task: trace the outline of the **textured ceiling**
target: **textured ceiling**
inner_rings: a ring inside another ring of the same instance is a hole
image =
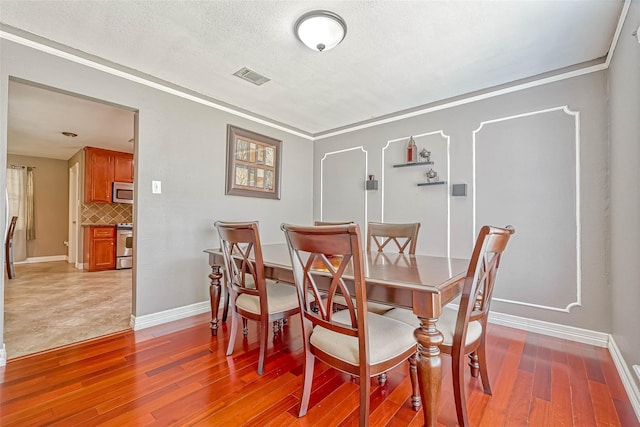
[[[0,22],[8,25],[153,76],[311,135],[315,135],[435,102],[546,73],[605,57],[611,45],[623,6],[622,0],[546,1],[250,1],[236,0],[202,1],[1,1]],[[319,53],[306,48],[293,34],[294,23],[301,14],[314,9],[328,9],[342,16],[348,25],[347,37],[332,51]],[[256,86],[231,75],[245,65],[272,80],[261,86]]]

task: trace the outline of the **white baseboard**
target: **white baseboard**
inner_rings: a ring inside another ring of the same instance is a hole
[[[588,330],[580,328],[532,319],[490,311],[488,321],[492,323],[555,337],[596,346],[601,347],[608,347],[610,339],[610,335],[606,333]]]
[[[63,261],[67,261],[68,257],[65,255],[59,255],[55,256],[32,257],[31,257],[21,261],[15,261],[14,264],[20,264],[37,263],[46,262]]]
[[[629,396],[630,402],[639,421],[640,421],[640,390],[638,387],[634,377],[615,342],[614,337],[610,335],[608,348],[628,396]]]
[[[2,347],[1,349],[0,347],[0,366],[6,366],[7,360],[7,356],[5,344],[3,342]]]
[[[208,300],[202,302],[154,313],[148,315],[138,316],[131,315],[130,327],[134,330],[139,330],[177,320],[211,311],[210,303]]]

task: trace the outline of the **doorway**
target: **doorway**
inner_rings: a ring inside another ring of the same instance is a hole
[[[91,223],[114,225],[119,222],[133,223],[133,205],[101,204],[84,203],[84,147],[89,146],[124,153],[135,153],[137,115],[136,110],[10,77],[8,96],[7,164],[27,166],[34,170],[36,237],[27,241],[27,256],[25,262],[16,264],[16,278],[9,281],[5,275],[4,316],[4,338],[8,359],[91,338],[129,328],[133,290],[132,270],[84,271],[84,225]],[[54,314],[61,314],[59,321],[51,321]],[[30,339],[28,345],[18,340],[26,337]],[[48,301],[48,306],[37,306],[41,301]]]

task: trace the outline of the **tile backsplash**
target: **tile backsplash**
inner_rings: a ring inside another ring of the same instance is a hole
[[[133,222],[133,217],[132,212],[133,208],[133,204],[105,203],[83,203],[81,206],[81,225],[100,225],[122,223],[129,223]]]

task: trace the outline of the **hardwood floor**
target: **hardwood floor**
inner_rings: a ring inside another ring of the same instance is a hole
[[[9,359],[128,329],[131,316],[132,292],[132,270],[115,270],[96,272],[89,272],[77,269],[65,261],[15,265],[16,277],[8,281],[5,275],[4,310],[4,341]]]
[[[225,357],[228,326],[223,324],[217,337],[210,337],[207,314],[136,332],[128,331],[34,355],[13,359],[0,372],[0,425],[5,426],[135,425],[298,426],[345,426],[358,425],[358,385],[349,377],[318,363],[316,368],[309,412],[306,417],[298,419],[296,413],[301,388],[302,358],[299,318],[293,317],[282,333],[270,339],[264,376],[257,376],[258,347],[255,323],[250,322],[248,339],[237,338],[234,356]],[[467,374],[468,409],[472,426],[614,426],[635,427],[639,424],[607,350],[490,324],[488,332],[489,367],[494,396],[484,395],[478,381]],[[409,400],[410,388],[407,363],[389,372],[387,384],[381,387],[372,379],[371,426],[422,426],[422,414],[412,411]],[[443,426],[455,426],[456,419],[452,393],[449,357],[443,358],[444,375],[438,421]]]

